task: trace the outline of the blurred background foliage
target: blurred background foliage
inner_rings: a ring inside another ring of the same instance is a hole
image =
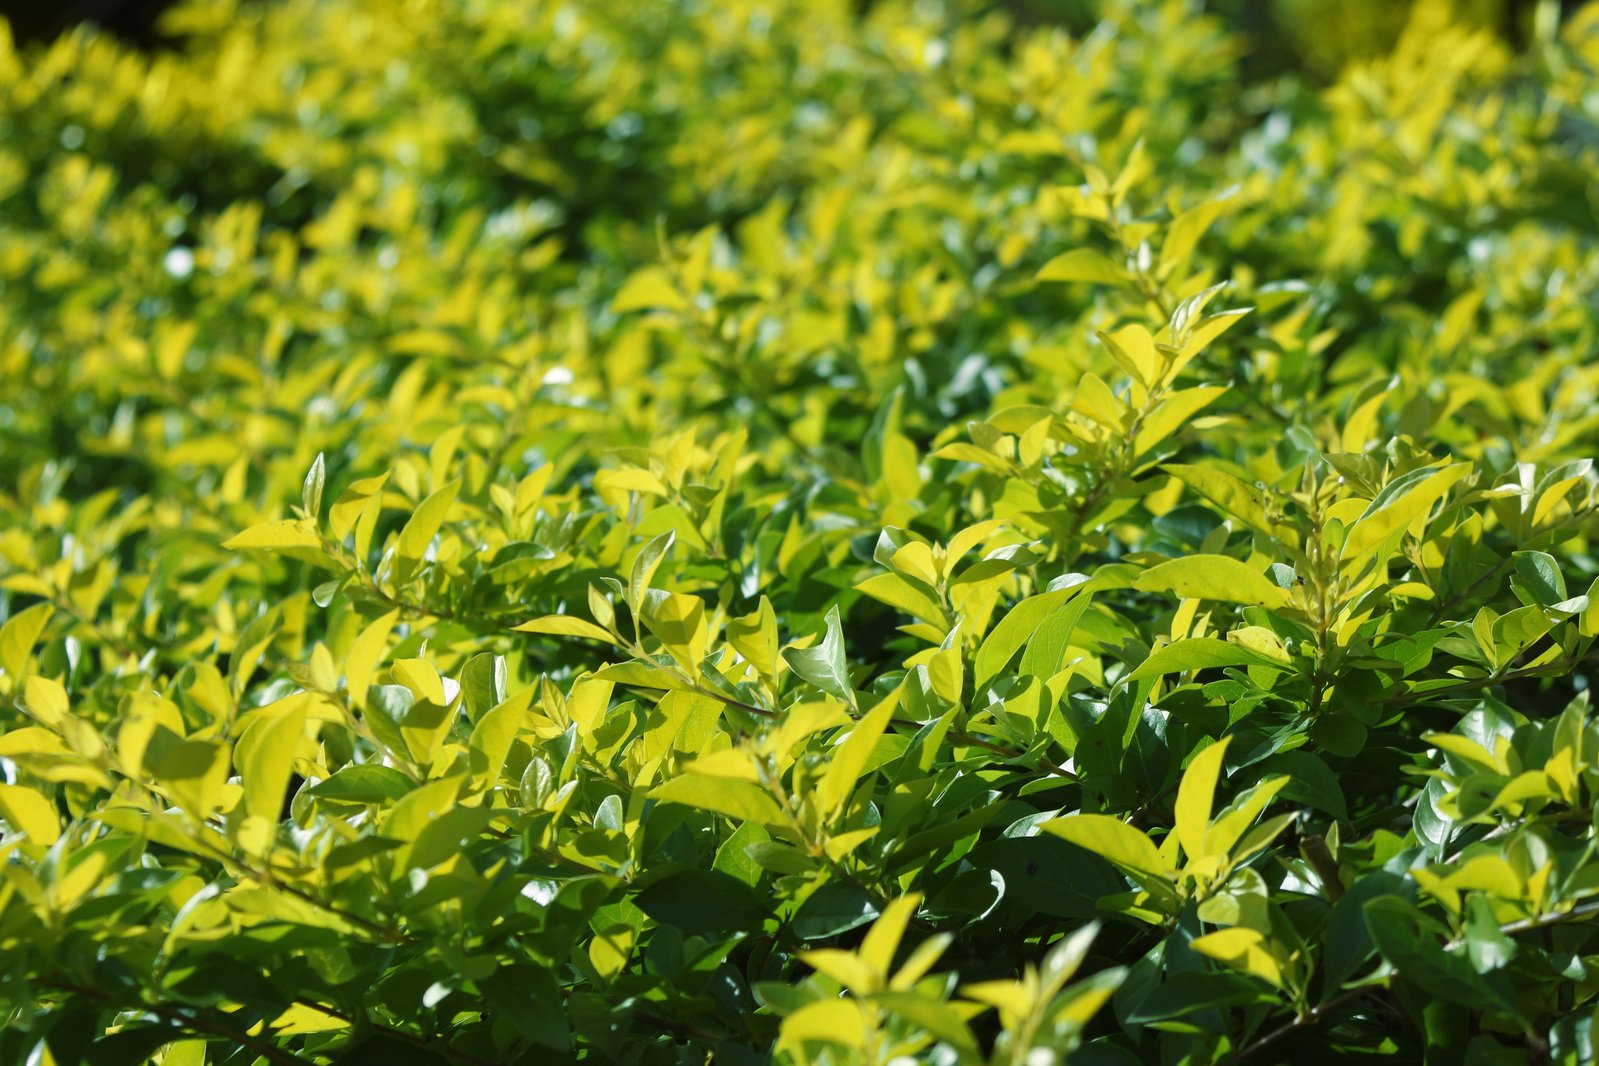
[[[1257,77],[1296,69],[1329,80],[1351,62],[1384,54],[1394,47],[1417,0],[1209,0],[1208,5],[1251,43],[1245,68]],[[78,23],[92,23],[146,49],[170,46],[176,38],[162,27],[162,16],[177,0],[81,0],[52,4],[28,0],[0,0],[0,16],[9,20],[19,41],[44,43]],[[1496,32],[1515,47],[1532,40],[1538,0],[1456,0],[1461,21]],[[1091,27],[1097,19],[1094,0],[999,0],[991,6],[1005,10],[1022,25],[1058,24],[1078,32]],[[1561,11],[1575,11],[1579,0],[1562,0]],[[856,0],[862,10],[871,7],[875,0]]]

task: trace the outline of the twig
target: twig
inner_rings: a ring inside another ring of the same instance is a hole
[[[454,1048],[448,1045],[408,1031],[373,1021],[363,1013],[360,1023],[419,1047],[423,1047],[472,1066],[496,1066],[496,1062]],[[296,997],[296,1003],[313,1009],[354,1026],[357,1020],[354,1016],[338,1008],[323,1004],[305,997]]]
[[[183,1029],[227,1040],[253,1051],[271,1063],[287,1066],[312,1066],[311,1062],[288,1050],[213,1020],[202,1014],[192,1014],[178,1008],[158,1002],[139,1002],[138,1008],[149,1012]],[[85,987],[69,981],[41,980],[40,985],[54,990],[84,997],[104,1003],[115,1003],[115,998],[103,990]]]
[[[1370,992],[1373,986],[1363,986],[1345,992],[1322,1005],[1314,1007],[1285,1024],[1240,1049],[1233,1060],[1241,1062],[1300,1029],[1317,1023],[1334,1010]]]
[[[1025,756],[1026,752],[959,730],[951,729],[945,735],[954,743],[982,748],[1011,759],[1019,759]],[[774,720],[782,717],[779,712],[751,705],[699,687],[693,690],[698,694],[765,719]],[[1039,766],[1052,774],[1074,781],[1079,777],[1073,772],[1046,759],[1039,759]],[[891,718],[888,724],[902,727],[919,729],[925,724],[908,719]]]

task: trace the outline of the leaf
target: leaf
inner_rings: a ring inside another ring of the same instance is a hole
[[[145,766],[162,789],[185,811],[198,818],[210,818],[220,806],[230,761],[227,746],[216,741],[178,738],[163,728],[158,727],[146,752]]]
[[[250,549],[277,550],[300,548],[320,549],[322,544],[321,538],[310,521],[294,519],[265,522],[251,527],[224,542],[222,546],[230,550]]]
[[[1127,870],[1169,881],[1174,873],[1161,858],[1158,850],[1145,834],[1110,816],[1095,814],[1076,814],[1043,822],[1041,829],[1106,859]]]
[[[277,822],[281,816],[284,797],[293,771],[293,760],[304,738],[307,718],[307,699],[302,696],[284,701],[288,705],[275,713],[251,712],[258,715],[241,736],[234,750],[234,759],[243,781],[246,809],[252,814]]]
[[[632,467],[617,469],[609,469],[596,472],[594,479],[594,487],[600,494],[617,493],[623,494],[637,492],[664,498],[670,495],[668,487],[655,475],[644,469]]]
[[[708,637],[705,622],[704,601],[696,596],[651,589],[646,597],[643,619],[648,629],[660,640],[666,651],[689,678],[698,679],[701,673],[701,664],[707,651]]]
[[[1567,599],[1567,588],[1559,566],[1553,556],[1541,551],[1517,551],[1512,554],[1513,566],[1512,586],[1525,604],[1547,607],[1553,607]]]
[[[1238,519],[1253,528],[1266,532],[1272,532],[1261,497],[1262,493],[1229,473],[1213,467],[1178,464],[1162,464],[1159,469],[1171,475],[1222,509],[1224,513]]]
[[[844,653],[839,610],[836,606],[829,610],[825,620],[826,632],[820,644],[811,648],[788,648],[783,651],[784,659],[800,677],[823,691],[845,700],[852,708],[856,706],[856,697],[850,685]]]
[[[974,681],[979,690],[1002,671],[1016,651],[1020,649],[1046,617],[1060,605],[1079,592],[1082,586],[1073,587],[1031,596],[1015,605],[992,629],[979,648],[974,661]]]
[[[1222,812],[1214,818],[1204,834],[1201,853],[1212,855],[1230,855],[1245,833],[1275,796],[1287,785],[1288,779],[1283,776],[1265,779],[1250,787]],[[1242,856],[1234,856],[1235,860]]]
[[[306,514],[314,520],[320,515],[321,505],[325,483],[325,463],[323,454],[319,452],[313,461],[302,484],[302,506]]]
[[[511,697],[483,714],[472,731],[469,742],[469,756],[472,772],[484,787],[493,787],[498,783],[512,744],[528,722],[527,700],[521,697]]]
[[[824,939],[840,935],[867,924],[879,917],[880,911],[874,898],[859,885],[844,881],[829,881],[807,898],[794,914],[789,924],[794,934],[803,940]]]
[[[861,1008],[851,1001],[843,999],[823,999],[810,1002],[783,1018],[780,1029],[781,1037],[780,1046],[815,1041],[856,1049],[865,1047],[864,1023]]]
[[[1266,947],[1265,937],[1256,929],[1241,927],[1223,929],[1197,938],[1188,943],[1191,949],[1280,988],[1284,986],[1286,978],[1281,965]]]
[[[650,588],[655,572],[675,541],[675,531],[669,531],[656,537],[644,545],[634,559],[626,597],[628,605],[636,619],[641,615],[645,592]]]
[[[475,722],[505,698],[505,688],[508,678],[508,668],[504,657],[487,652],[481,652],[468,659],[461,669],[460,684],[468,716]]]
[[[634,272],[623,284],[612,301],[611,311],[616,314],[659,308],[680,311],[687,310],[689,305],[670,274],[661,266],[648,266]]]
[[[1517,953],[1516,943],[1503,933],[1487,899],[1482,894],[1474,893],[1467,900],[1464,927],[1466,952],[1474,968],[1479,974],[1501,969],[1510,963]]]
[[[608,631],[593,623],[577,617],[556,614],[545,616],[514,626],[512,631],[549,635],[573,636],[620,646],[620,642]]]
[[[686,774],[657,785],[650,793],[650,798],[663,803],[676,803],[723,815],[736,820],[776,826],[786,824],[776,802],[764,789],[753,783],[720,777],[708,777]]]
[[[24,834],[32,844],[44,847],[54,844],[60,836],[60,818],[53,803],[37,790],[26,786],[0,783],[0,817],[10,829]]]
[[[759,675],[770,683],[775,682],[779,652],[779,639],[775,613],[768,598],[763,595],[756,611],[744,617],[731,619],[726,626],[726,639],[741,656],[754,667]]]
[[[717,870],[687,869],[672,874],[653,882],[634,897],[634,903],[647,915],[658,922],[676,927],[688,936],[721,936],[735,931],[759,929],[769,913],[766,903],[743,881]]]
[[[364,709],[367,701],[367,691],[376,668],[386,651],[388,637],[399,617],[399,610],[395,608],[369,624],[353,642],[345,661],[346,683],[348,694],[357,706]]]
[[[1167,438],[1187,425],[1194,416],[1230,390],[1224,386],[1201,386],[1171,393],[1150,412],[1139,429],[1134,448],[1135,458],[1141,458]]]
[[[867,763],[890,721],[897,702],[895,697],[889,695],[857,722],[846,738],[837,746],[817,787],[817,800],[820,810],[831,819],[842,813],[844,805],[856,787]]]
[[[425,701],[442,706],[450,702],[447,697],[442,679],[435,668],[424,659],[406,658],[395,660],[391,667],[393,677],[411,691],[419,701]]]
[[[1175,813],[1175,828],[1182,848],[1192,862],[1209,858],[1205,846],[1205,835],[1210,821],[1216,786],[1223,767],[1226,751],[1230,738],[1225,737],[1204,749],[1191,760],[1182,777],[1177,794]]]
[[[1349,816],[1342,787],[1337,776],[1320,756],[1304,750],[1278,753],[1256,765],[1261,775],[1274,774],[1287,775],[1288,781],[1281,793],[1288,799],[1315,807],[1341,820],[1347,820]]]
[[[1128,277],[1125,271],[1119,268],[1105,255],[1091,248],[1080,247],[1057,256],[1049,261],[1037,274],[1038,281],[1085,282],[1118,285],[1127,283]]]
[[[1282,664],[1240,643],[1208,637],[1180,640],[1157,648],[1126,677],[1127,682],[1134,682],[1171,673],[1197,670],[1221,666],[1260,665],[1281,669]]]
[[[23,677],[27,661],[53,612],[53,608],[49,604],[41,603],[12,614],[0,629],[0,667],[12,680],[13,686]]]
[[[1219,195],[1206,200],[1176,215],[1168,227],[1161,247],[1158,274],[1164,278],[1183,268],[1190,258],[1199,240],[1235,196],[1239,187],[1233,186]]]
[[[1477,1009],[1488,1009],[1498,1000],[1468,959],[1446,953],[1437,943],[1426,927],[1430,922],[1406,900],[1393,896],[1381,896],[1367,902],[1363,909],[1367,929],[1380,954],[1407,979],[1414,982],[1426,995]]]
[[[70,706],[66,692],[62,685],[55,680],[34,675],[27,678],[24,688],[24,704],[29,714],[39,721],[59,731],[70,714]]]
[[[395,550],[400,559],[418,563],[424,559],[430,545],[441,527],[450,508],[454,503],[461,486],[461,480],[456,478],[431,494],[423,501],[401,529]]]
[[[872,576],[857,584],[855,588],[862,593],[912,616],[942,627],[947,625],[947,619],[944,611],[931,591],[898,574],[885,573]]]
[[[894,957],[906,929],[920,907],[922,896],[917,893],[906,893],[889,902],[863,939],[858,951],[858,957],[871,973],[885,977],[889,974]]]
[[[1348,530],[1343,547],[1344,558],[1357,558],[1375,550],[1389,538],[1421,521],[1432,508],[1455,484],[1471,474],[1474,470],[1472,463],[1458,463],[1439,469],[1413,472],[1385,488]]]
[[[1036,677],[1042,681],[1047,681],[1059,671],[1073,632],[1090,602],[1090,595],[1084,594],[1057,607],[1046,616],[1029,638],[1019,666],[1019,675]]]
[[[1140,591],[1171,593],[1184,598],[1257,605],[1275,608],[1285,606],[1289,598],[1288,592],[1276,586],[1261,573],[1230,556],[1199,554],[1164,562],[1142,573],[1133,586]]]
[[[415,783],[403,773],[388,766],[367,764],[344,767],[328,778],[308,788],[306,793],[319,798],[354,803],[377,804],[389,800],[398,800],[415,788]]]
[[[1292,660],[1286,649],[1284,642],[1274,631],[1262,626],[1247,626],[1230,631],[1227,635],[1227,640],[1240,645],[1279,665],[1292,666]]]
[[[752,822],[745,822],[736,829],[717,850],[713,863],[714,868],[737,878],[752,887],[759,884],[763,875],[761,867],[749,854],[748,850],[751,845],[767,842],[771,838],[759,824]]]
[[[1148,329],[1139,323],[1132,323],[1114,332],[1101,331],[1098,335],[1109,353],[1133,379],[1146,387],[1153,385],[1160,378],[1162,358]]]
[[[374,513],[371,522],[375,522],[375,511],[381,509],[381,490],[391,475],[385,473],[376,477],[361,479],[351,483],[330,508],[328,522],[329,532],[336,541],[343,542],[348,533],[369,513]],[[357,545],[357,554],[364,557],[366,553],[365,545]]]

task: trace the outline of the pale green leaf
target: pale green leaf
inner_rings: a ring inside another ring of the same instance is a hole
[[[823,640],[816,646],[809,648],[788,648],[783,651],[784,659],[800,677],[824,691],[843,699],[854,708],[856,700],[848,675],[843,643],[840,615],[836,606],[829,610],[825,620],[826,630]]]

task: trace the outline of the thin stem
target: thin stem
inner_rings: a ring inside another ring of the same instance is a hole
[[[222,1039],[253,1051],[271,1063],[287,1066],[312,1066],[311,1061],[279,1046],[228,1026],[201,1013],[195,1013],[159,1002],[138,1002],[137,1007],[157,1016],[181,1029]],[[114,997],[102,990],[83,986],[71,981],[45,980],[38,982],[43,987],[109,1004],[114,1003]]]
[[[421,1035],[374,1021],[363,1012],[360,1023],[419,1047],[423,1047],[472,1066],[495,1066],[495,1060],[489,1060],[429,1039]],[[295,1002],[352,1025],[357,1023],[356,1017],[338,1008],[304,997],[297,997]]]
[[[1026,755],[1024,751],[958,730],[951,729],[945,734],[953,743],[982,748],[1011,759],[1020,759]],[[695,687],[696,693],[767,720],[776,720],[782,716],[779,712],[751,705],[700,687]],[[1075,781],[1079,778],[1075,773],[1046,759],[1040,759],[1039,766],[1053,775]],[[902,718],[891,718],[889,724],[902,727],[918,729],[925,724]]]
[[[1233,1061],[1244,1061],[1300,1029],[1316,1024],[1332,1011],[1369,993],[1374,986],[1363,986],[1343,993],[1324,1004],[1312,1008],[1285,1024],[1240,1049]]]
[[[1409,691],[1377,701],[1385,705],[1417,701],[1479,690],[1513,681],[1540,677],[1559,676],[1599,657],[1599,644],[1594,649],[1574,659],[1490,675],[1482,678],[1466,679],[1456,684],[1418,692]]]

